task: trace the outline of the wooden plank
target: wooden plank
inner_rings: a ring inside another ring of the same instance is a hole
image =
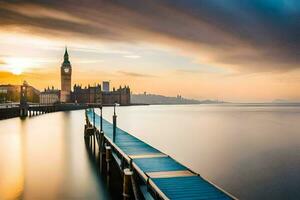
[[[112,147],[113,145],[113,149],[114,147],[125,159],[129,164],[131,159],[117,146],[110,138],[105,135],[104,134],[105,139],[109,142]]]
[[[190,176],[197,176],[197,175],[187,170],[184,170],[180,171],[171,171],[157,172],[153,172],[145,173],[151,178],[166,178],[173,177]]]
[[[132,166],[144,180],[146,183],[148,179],[148,176],[134,163],[132,163]]]
[[[162,157],[169,157],[167,155],[160,153],[156,153],[158,154],[148,154],[134,155],[130,155],[128,156],[132,159],[141,158],[147,158]]]
[[[158,188],[156,184],[150,179],[149,180],[149,185],[156,191],[159,196],[165,200],[169,200],[169,198],[159,189],[161,188]]]

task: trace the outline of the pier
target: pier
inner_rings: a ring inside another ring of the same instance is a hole
[[[95,108],[86,109],[85,115],[86,121],[84,136],[87,148],[91,156],[99,160],[96,162],[99,172],[105,177],[109,187],[116,186],[121,187],[120,196],[124,199],[173,199],[196,200],[227,200],[236,198],[194,172],[164,153],[135,137],[129,133],[117,127],[117,116],[114,110],[113,120],[113,124],[102,118],[102,107],[100,106],[100,115],[95,113]]]
[[[61,111],[69,111],[74,110],[85,109],[89,107],[94,107],[92,106],[98,107],[96,103],[95,105],[89,104],[75,104],[71,103],[67,104],[33,104],[27,103],[29,104],[6,104],[0,105],[0,120],[2,119],[6,119],[16,117],[31,117],[48,113],[56,112]]]
[[[20,102],[16,103],[6,103],[0,104],[0,120],[9,118],[18,117],[24,118],[27,117],[35,116],[48,113],[60,111],[67,111],[74,110],[85,109],[89,107],[98,107],[98,103],[80,103],[82,104],[74,103],[61,103],[59,102],[55,103],[45,104],[29,102],[28,99],[28,88],[29,86],[25,80],[23,84],[23,85],[20,86],[20,91],[19,95],[20,99]]]

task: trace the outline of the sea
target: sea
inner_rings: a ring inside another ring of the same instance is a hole
[[[160,105],[138,106],[121,106],[116,109],[118,126],[170,156],[228,192],[240,199],[250,200],[281,199],[296,200],[300,198],[300,105],[294,104],[200,104],[198,105]],[[50,113],[25,119],[15,118],[0,121],[0,199],[111,199],[105,182],[101,176],[99,177],[86,149],[83,136],[84,126],[84,110]],[[103,107],[103,115],[107,120],[112,121],[113,107]]]

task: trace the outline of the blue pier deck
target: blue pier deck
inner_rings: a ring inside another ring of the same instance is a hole
[[[148,184],[153,188],[161,198],[166,199],[203,200],[222,200],[237,199],[190,170],[172,158],[123,130],[117,127],[115,142],[113,142],[113,125],[104,118],[102,121],[104,136],[110,143],[114,145],[137,172],[144,180]],[[93,124],[93,111],[89,109],[87,112],[87,117],[90,123]],[[100,118],[96,113],[95,118],[95,125],[98,130],[100,130]]]

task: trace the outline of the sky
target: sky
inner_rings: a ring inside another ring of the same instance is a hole
[[[87,0],[83,1],[59,0],[38,0],[20,1],[16,0],[0,1],[0,83],[20,84],[24,80],[38,89],[42,89],[48,86],[60,87],[60,67],[63,60],[64,49],[67,45],[73,70],[72,83],[85,85],[98,83],[110,79],[112,86],[129,85],[133,93],[141,93],[145,92],[173,96],[179,94],[187,98],[202,99],[214,99],[237,102],[261,102],[283,99],[300,102],[300,0],[130,0]]]

